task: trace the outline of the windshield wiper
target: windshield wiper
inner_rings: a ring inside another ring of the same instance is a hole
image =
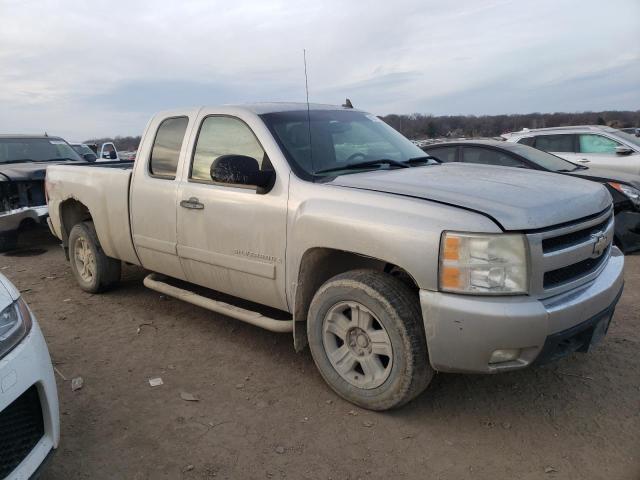
[[[1,164],[10,164],[17,163],[30,162],[34,162],[34,160],[30,159],[10,159],[12,160],[8,160],[1,162],[0,163]]]
[[[374,167],[382,165],[386,165],[393,166],[401,168],[409,168],[409,165],[405,162],[389,159],[377,159],[379,160],[374,160],[358,162],[346,165],[333,167],[331,168],[320,170],[315,172],[315,174],[321,173],[325,173],[344,170],[357,169],[364,169],[368,167]]]

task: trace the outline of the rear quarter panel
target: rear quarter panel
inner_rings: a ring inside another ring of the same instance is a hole
[[[106,255],[134,264],[140,264],[132,243],[129,215],[129,189],[132,170],[99,167],[73,166],[52,166],[47,169],[47,191],[49,198],[49,212],[54,233],[60,240],[67,241],[61,219],[61,205],[66,201],[72,199],[79,201],[87,207],[92,217],[101,246]]]

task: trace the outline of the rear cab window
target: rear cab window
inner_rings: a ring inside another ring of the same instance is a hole
[[[172,117],[162,121],[157,130],[153,145],[149,162],[149,171],[152,176],[159,178],[171,180],[175,179],[180,153],[184,139],[188,123],[188,117]]]

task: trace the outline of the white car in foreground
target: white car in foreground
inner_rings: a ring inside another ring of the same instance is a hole
[[[58,446],[60,432],[58,398],[52,364],[45,340],[36,320],[17,289],[0,273],[0,479],[28,479],[38,472],[43,464]]]

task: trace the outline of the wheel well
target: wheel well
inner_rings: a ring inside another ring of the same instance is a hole
[[[69,233],[76,224],[87,220],[91,220],[92,218],[88,208],[80,201],[74,199],[70,199],[61,203],[60,208],[60,214],[62,242],[66,252],[68,244]]]
[[[37,222],[32,218],[24,218],[20,223],[18,229],[19,230],[21,231],[30,229],[36,226]]]
[[[304,253],[301,261],[296,289],[294,313],[294,346],[297,351],[303,350],[307,345],[306,321],[310,304],[316,291],[328,280],[337,275],[351,270],[365,268],[387,273],[397,277],[411,288],[417,292],[419,288],[411,275],[403,269],[389,262],[351,252],[327,248],[313,248]]]

